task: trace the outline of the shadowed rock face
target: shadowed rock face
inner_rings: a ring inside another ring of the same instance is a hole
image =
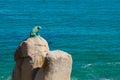
[[[32,38],[29,38],[25,41],[22,42],[16,51],[15,54],[14,58],[16,62],[16,66],[15,67],[13,76],[13,80],[32,80],[34,77],[36,70],[42,67],[43,64],[45,59],[45,56],[49,51],[48,43],[41,37],[36,37]]]
[[[39,36],[35,37],[29,38],[21,43],[17,49],[15,53],[14,59],[16,62],[15,68],[14,68],[12,80],[70,80],[70,76],[72,67],[72,59],[71,55],[65,52],[58,50],[53,51],[49,51],[49,49],[48,44],[46,40]]]

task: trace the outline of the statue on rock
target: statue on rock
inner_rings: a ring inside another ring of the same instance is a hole
[[[35,26],[30,33],[30,37],[33,37],[40,36],[38,33],[39,29],[41,29],[41,26]]]

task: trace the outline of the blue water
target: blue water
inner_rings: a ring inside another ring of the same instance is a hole
[[[15,51],[20,42],[29,37],[29,33],[33,27],[33,26],[38,25],[42,26],[44,28],[39,32],[41,36],[45,38],[48,42],[51,50],[60,49],[68,52],[72,55],[73,59],[73,67],[72,71],[71,80],[120,80],[120,0],[0,0],[0,80],[11,80],[11,76],[15,63],[13,58],[14,54]]]

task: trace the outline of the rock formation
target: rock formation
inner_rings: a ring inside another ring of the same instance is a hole
[[[16,63],[13,73],[12,78],[12,80],[70,80],[70,76],[72,67],[72,60],[71,55],[65,52],[59,50],[53,51],[49,51],[49,49],[48,44],[46,40],[39,36],[35,36],[37,37],[31,37],[21,43],[17,49],[14,56],[14,61],[15,59]]]
[[[16,62],[16,64],[13,74],[13,80],[33,80],[33,79],[35,75],[34,75],[36,70],[40,68],[43,65],[46,53],[50,52],[49,51],[48,43],[41,37],[32,37],[34,38],[29,38],[21,43],[17,50],[16,50],[14,58]]]
[[[43,66],[38,72],[36,75],[35,80],[70,80],[70,76],[72,65],[71,66],[72,60],[72,59],[70,55],[65,52],[58,50],[54,51],[52,51],[47,54],[45,60],[45,62]]]

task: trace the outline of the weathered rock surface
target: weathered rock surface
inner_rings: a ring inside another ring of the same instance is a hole
[[[16,50],[14,58],[16,62],[16,65],[13,73],[13,77],[12,80],[33,80],[34,77],[37,70],[42,67],[42,66],[44,62],[46,54],[50,51],[49,50],[48,43],[43,38],[38,36],[38,37],[29,38],[21,43],[17,50]]]
[[[43,66],[38,72],[36,75],[35,80],[70,80],[70,76],[72,67],[72,60],[71,55],[68,54],[68,53],[58,50],[54,51],[52,51],[47,54],[45,60],[45,62]]]
[[[48,44],[46,40],[39,36],[35,37],[33,37],[29,38],[21,43],[17,49],[14,56],[14,61],[15,59],[16,63],[13,73],[12,80],[70,80],[70,78],[72,67],[72,59],[71,55],[65,52],[58,50],[53,51],[49,51],[49,47]]]

